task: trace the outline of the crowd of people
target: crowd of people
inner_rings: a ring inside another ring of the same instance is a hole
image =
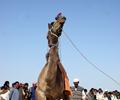
[[[118,90],[110,91],[106,91],[108,90],[104,91],[100,88],[99,89],[91,88],[88,92],[88,90],[84,88],[79,86],[79,80],[78,79],[74,79],[74,83],[73,81],[74,85],[75,86],[71,87],[73,93],[72,100],[120,100],[120,92],[116,91]]]
[[[106,91],[102,92],[104,91],[100,88],[98,89],[91,88],[89,92],[87,94],[87,89],[84,89],[82,92],[82,100],[120,100],[120,92],[116,91],[118,90],[112,91]]]
[[[24,83],[24,84],[17,81],[11,84],[13,85],[11,87],[9,81],[5,81],[3,85],[3,86],[0,87],[0,100],[36,100],[35,94],[35,90],[37,86],[37,84],[35,83],[32,84],[32,88],[31,86],[30,88],[28,83]],[[71,100],[120,100],[120,92],[116,90],[112,91],[103,91],[100,87],[99,89],[91,88],[88,92],[88,90],[84,88],[79,86],[79,80],[77,79],[75,79],[73,83],[74,83],[74,86],[71,86],[71,91],[72,89],[73,94],[71,98]]]
[[[32,87],[29,88],[29,84],[28,83],[24,83],[24,84],[17,81],[13,83],[12,84],[11,88],[10,85],[9,81],[5,81],[5,84],[4,82],[3,86],[0,87],[0,100],[36,100],[35,95],[36,83],[34,83],[33,82]]]

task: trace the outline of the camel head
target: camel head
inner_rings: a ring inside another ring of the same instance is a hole
[[[48,43],[50,48],[53,44],[54,45],[58,43],[58,39],[61,35],[63,26],[66,20],[66,17],[62,16],[60,16],[56,18],[56,21],[48,24],[48,30],[49,28],[47,39],[48,37]]]

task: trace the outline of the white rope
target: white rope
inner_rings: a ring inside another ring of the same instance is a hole
[[[50,32],[51,34],[58,38],[58,36],[52,32]]]
[[[51,34],[58,38],[58,36],[54,33],[53,32],[52,33],[53,25],[51,29],[49,29],[50,34]]]
[[[72,45],[81,56],[91,65],[100,72],[110,79],[119,86],[120,86],[120,83],[114,79],[114,78],[103,71],[99,68],[98,69],[99,66],[95,64],[88,59],[77,47],[66,33],[63,31],[64,34]]]
[[[61,46],[61,38],[59,36],[58,40],[59,38],[58,42],[59,40],[59,47],[58,45],[59,55],[60,60],[62,63],[62,59]]]

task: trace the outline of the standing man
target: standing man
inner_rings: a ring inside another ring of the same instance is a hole
[[[80,86],[79,85],[79,79],[77,78],[76,77],[73,81],[74,86],[71,87],[72,92],[73,94],[73,96],[71,96],[71,100],[82,100],[82,92],[84,88]]]
[[[18,91],[19,87],[19,83],[20,82],[16,81],[13,86],[15,86],[12,88],[14,88],[11,94],[11,99],[9,100],[19,100],[19,89]]]
[[[36,83],[34,83],[33,82],[32,87],[30,87],[31,99],[29,100],[36,100],[35,91],[36,91],[36,87],[37,87]]]

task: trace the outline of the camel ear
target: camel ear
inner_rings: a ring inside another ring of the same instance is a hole
[[[51,29],[52,27],[52,26],[49,22],[48,24],[48,29]]]

